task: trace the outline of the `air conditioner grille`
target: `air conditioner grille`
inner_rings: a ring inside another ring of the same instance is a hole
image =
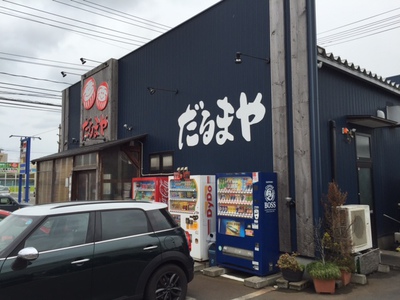
[[[353,238],[353,242],[354,246],[358,246],[366,244],[367,242],[366,228],[365,223],[366,223],[364,210],[353,210],[355,211],[351,211],[352,228]]]
[[[370,211],[368,205],[345,205],[337,208],[340,210],[339,218],[340,217],[339,221],[340,230],[343,230],[343,237],[347,231],[350,235],[352,246],[352,253],[359,252],[367,249],[372,248],[372,239],[371,230]]]

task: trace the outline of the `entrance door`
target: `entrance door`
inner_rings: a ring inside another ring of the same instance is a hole
[[[73,189],[74,193],[72,199],[75,200],[97,200],[96,174],[96,170],[92,170],[88,171],[84,171],[74,172],[73,183],[74,188]]]
[[[373,183],[372,168],[371,147],[370,142],[371,140],[370,135],[362,134],[356,134],[356,139],[355,137],[356,145],[357,159],[358,181],[358,190],[359,204],[369,205],[370,209],[371,228],[374,246],[376,246],[376,225],[374,209],[374,196]]]
[[[372,214],[373,212],[373,199],[372,178],[372,169],[369,167],[363,167],[359,166],[358,169],[358,180],[359,194],[359,198],[360,204],[365,204],[370,206],[371,212]]]

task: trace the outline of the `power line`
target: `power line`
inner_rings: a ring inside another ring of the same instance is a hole
[[[34,80],[50,82],[60,84],[70,85],[70,83],[57,81],[46,79],[34,77],[23,75],[12,74],[10,73],[4,72],[0,72],[0,74],[16,77],[18,77],[30,79]]]
[[[346,41],[334,43],[330,44],[331,46],[341,44],[343,43],[352,41],[360,39],[371,36],[376,35],[382,33],[383,33],[396,29],[400,28],[400,26],[394,28],[392,28],[369,34],[359,37],[354,37],[356,38],[346,40]]]
[[[61,98],[61,95],[57,95],[49,93],[44,92],[34,91],[28,89],[24,89],[9,87],[4,87],[0,85],[0,90],[4,92],[2,93],[9,91],[7,90],[16,91],[22,92],[35,93],[31,95],[48,96],[54,97]],[[55,91],[58,92],[60,91]]]
[[[61,110],[54,109],[43,107],[34,106],[34,105],[21,104],[5,103],[0,100],[0,106],[9,108],[22,109],[39,111],[48,112],[54,112],[61,113]]]
[[[66,30],[73,32],[80,33],[85,35],[98,37],[104,39],[111,40],[117,42],[131,45],[136,46],[141,46],[141,44],[139,44],[131,43],[115,39],[109,37],[105,37],[91,33],[89,33],[60,26],[32,19],[27,18],[25,17],[19,16],[4,12],[0,12],[2,14],[22,19],[29,21],[34,22],[56,28]],[[80,28],[82,28],[82,27],[67,24],[68,26],[72,26]],[[30,15],[32,14],[25,13],[24,14]],[[51,20],[51,21],[56,22],[58,21]],[[44,17],[40,17],[42,20],[43,18]],[[6,8],[7,9],[11,10],[12,9]],[[0,8],[4,8],[5,7],[0,7]],[[60,23],[64,23],[62,22],[57,22]],[[84,28],[86,31],[87,29]],[[45,19],[47,19],[48,18],[44,18]],[[19,12],[22,13],[24,12]],[[106,33],[101,33],[104,34]],[[108,35],[110,34],[105,34]]]
[[[392,16],[382,19],[357,26],[349,29],[344,30],[321,37],[323,33],[331,32],[341,28],[349,27],[349,26],[369,20],[392,12],[400,9],[400,8],[396,8],[379,14],[340,26],[330,30],[328,30],[318,34],[318,44],[325,45],[329,44],[330,46],[344,43],[360,39],[393,30],[399,28],[400,26],[394,26],[400,22],[400,15],[396,15]]]
[[[2,60],[18,62],[24,63],[37,65],[51,67],[59,68],[64,69],[74,70],[87,72],[89,70],[85,69],[72,67],[56,65],[42,63],[25,61],[23,60],[14,59],[10,58],[0,57],[0,60]]]
[[[334,31],[341,28],[347,27],[351,25],[359,23],[373,18],[378,16],[386,14],[392,12],[396,10],[399,10],[400,8],[397,8],[375,15],[356,21],[331,29],[318,33],[320,35],[329,32]]]
[[[17,84],[8,83],[4,82],[0,82],[0,85],[9,85],[13,86],[24,87],[32,89],[42,90],[56,92],[60,92],[59,90],[55,90],[51,89],[41,88],[29,86]]]
[[[62,108],[62,105],[45,102],[32,101],[28,100],[17,99],[1,97],[0,95],[0,100],[3,100],[3,104],[5,100],[6,101],[17,103],[23,103],[39,105],[43,106],[47,106],[55,108]]]
[[[40,94],[22,93],[16,92],[4,91],[0,90],[0,94],[7,95],[13,95],[24,96],[37,97],[51,99],[56,99],[60,100],[61,98],[61,96],[53,95]]]
[[[383,28],[386,28],[396,24],[400,23],[400,15],[396,15],[391,17],[366,24],[353,28],[346,30],[333,34],[327,36],[319,39],[320,43],[328,42],[334,40],[342,40],[350,37],[359,36],[363,34],[367,34]]]
[[[53,13],[38,9],[28,6],[12,2],[13,1],[4,0],[2,1],[6,2],[19,6],[32,10],[40,12],[61,18],[69,20],[87,25],[111,31],[121,33],[126,35],[135,37],[147,40],[151,40],[148,38],[120,31],[106,27],[98,25],[93,24],[89,22],[86,22],[72,18]],[[136,41],[139,42],[143,42],[141,41]]]
[[[92,4],[97,6],[98,7],[102,7],[106,9],[107,10],[103,10],[107,12],[113,11],[119,13],[123,15],[114,14],[131,20],[138,19],[144,21],[143,23],[147,25],[154,24],[156,24],[152,26],[159,27],[161,30],[163,26],[165,30],[166,29],[171,29],[171,27],[166,25],[162,24],[149,20],[139,17],[129,14],[128,13],[119,11],[110,7],[108,7],[86,0],[82,0],[84,1]],[[126,17],[126,16],[130,16],[131,18]],[[150,23],[151,24],[146,24],[146,23]],[[76,2],[78,1],[73,1]]]
[[[109,15],[105,15],[98,13],[96,13],[91,10],[89,10],[79,7],[70,4],[64,3],[56,0],[52,0],[57,3],[61,4],[78,9],[78,10],[82,10],[90,13],[93,14],[105,17],[108,19],[111,19],[128,24],[134,26],[148,30],[160,33],[164,33],[166,31],[161,31],[146,27],[131,23],[115,18],[114,18]]]
[[[4,52],[0,52],[0,54],[12,56],[37,60],[49,62],[59,63],[64,64],[72,65],[76,66],[89,68],[93,68],[94,66],[87,65],[83,65],[76,63],[65,62],[56,60],[52,60],[39,58],[23,55],[16,54]]]

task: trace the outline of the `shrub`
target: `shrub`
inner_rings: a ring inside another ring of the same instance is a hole
[[[296,257],[299,255],[296,253],[291,253],[293,254],[285,253],[283,254],[281,254],[277,262],[277,266],[281,269],[289,269],[293,271],[304,271],[305,266],[301,264],[297,261]]]

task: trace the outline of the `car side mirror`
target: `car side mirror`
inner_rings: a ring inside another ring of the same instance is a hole
[[[26,247],[18,252],[17,259],[13,262],[12,267],[11,265],[12,270],[17,271],[25,269],[31,262],[39,257],[39,253],[36,248],[32,247]]]
[[[29,261],[35,260],[39,257],[39,253],[37,249],[33,247],[27,247],[22,249],[18,252],[18,256],[17,257],[24,260]]]

